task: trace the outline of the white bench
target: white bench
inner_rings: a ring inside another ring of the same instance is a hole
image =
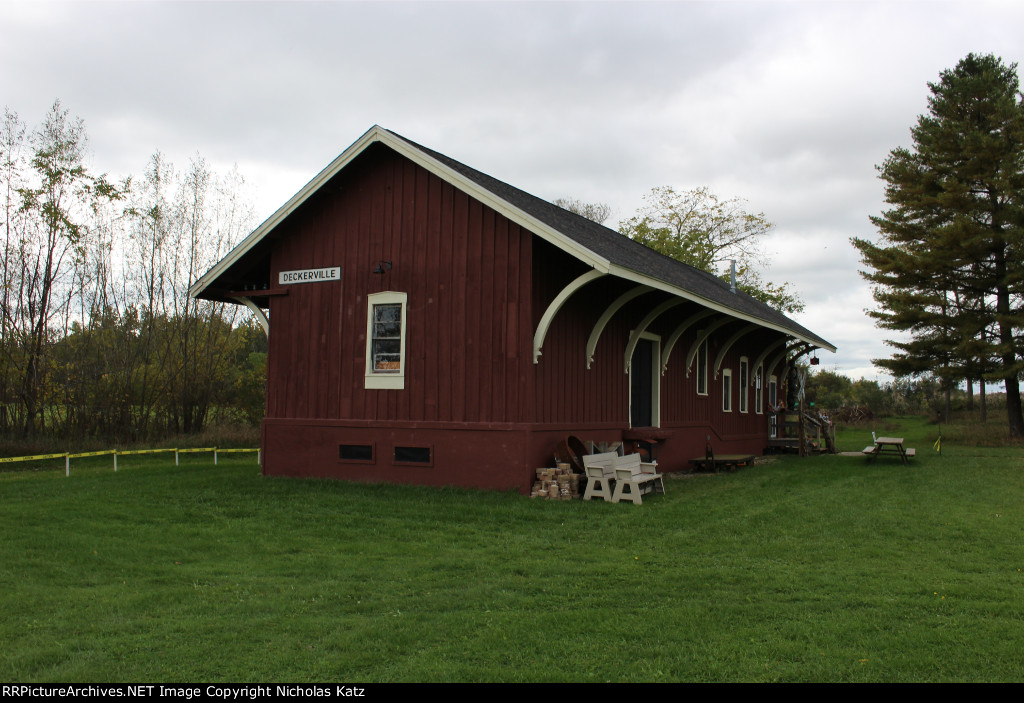
[[[583,500],[589,500],[596,495],[607,501],[612,502],[611,482],[614,478],[614,462],[619,456],[614,452],[608,452],[590,455],[586,455],[582,457],[588,480]]]
[[[642,505],[642,497],[643,493],[656,492],[665,493],[662,475],[657,472],[657,464],[641,462],[640,454],[631,454],[621,457],[616,457],[613,463],[616,482],[612,502],[629,501],[638,505]]]

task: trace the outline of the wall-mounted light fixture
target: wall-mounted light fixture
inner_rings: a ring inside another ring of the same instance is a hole
[[[376,267],[372,272],[374,274],[378,274],[382,275],[391,270],[392,266],[392,261],[383,260],[378,263]]]

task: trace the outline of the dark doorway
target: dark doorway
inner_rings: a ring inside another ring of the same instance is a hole
[[[631,398],[630,421],[631,427],[653,427],[653,404],[654,400],[653,377],[653,359],[656,343],[648,339],[640,339],[635,348],[631,359],[630,388]]]

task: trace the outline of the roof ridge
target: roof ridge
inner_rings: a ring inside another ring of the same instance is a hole
[[[830,348],[831,344],[790,318],[783,312],[740,290],[732,291],[730,284],[717,275],[657,251],[607,226],[575,213],[414,141],[385,127],[388,133],[466,177],[532,215],[569,238],[626,268],[645,275],[651,275],[671,283],[666,277],[657,275],[637,264],[647,263],[647,269],[653,268],[680,273],[680,277],[691,279],[689,288],[696,294],[714,293],[706,297],[716,303],[770,323],[783,325],[795,333],[812,338]],[[609,239],[613,248],[626,250],[617,257],[594,245],[596,239]],[[691,289],[695,278],[703,284],[703,291]],[[566,227],[566,223],[558,223],[558,219],[568,219],[576,227]],[[628,261],[631,252],[636,262]],[[515,196],[510,200],[506,196],[511,194]]]
[[[189,288],[189,295],[195,297],[217,296],[222,293],[208,292],[219,278],[244,257],[259,249],[261,242],[336,175],[374,143],[378,143],[399,153],[490,206],[595,269],[656,288],[740,319],[764,323],[769,327],[834,351],[834,346],[776,309],[741,291],[732,292],[728,283],[714,274],[697,268],[654,250],[602,224],[597,223],[438,152],[379,125],[374,125],[337,157]]]

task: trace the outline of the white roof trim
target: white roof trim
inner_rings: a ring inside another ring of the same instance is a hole
[[[374,125],[241,242],[219,262],[189,288],[189,296],[194,298],[251,249],[318,190],[374,142],[381,142],[455,187],[582,261],[602,273],[608,273],[610,262],[470,180],[382,127]]]
[[[806,338],[784,327],[711,301],[683,288],[679,288],[656,278],[616,265],[460,174],[408,142],[378,125],[374,125],[335,159],[188,289],[189,297],[195,297],[199,294],[273,230],[332,178],[374,142],[381,142],[450,184],[578,259],[601,273],[609,274],[652,287],[695,302],[707,308],[792,336],[801,341],[835,352],[836,348]]]
[[[381,130],[381,141],[408,158],[472,197],[490,207],[507,218],[536,234],[602,273],[608,273],[611,265],[609,261],[501,198],[485,188],[470,180],[386,130]]]
[[[737,319],[755,323],[761,327],[785,333],[789,336],[812,345],[816,348],[823,348],[835,353],[837,348],[828,345],[822,345],[817,341],[806,338],[790,329],[755,316],[745,314],[733,308],[713,302],[688,290],[674,286],[659,279],[636,272],[618,265],[611,264],[608,271],[614,276],[650,286],[697,303],[704,307]]]
[[[379,139],[381,128],[375,125],[319,173],[234,248],[219,262],[190,287],[188,293],[191,298],[196,296],[268,234],[368,146]]]

